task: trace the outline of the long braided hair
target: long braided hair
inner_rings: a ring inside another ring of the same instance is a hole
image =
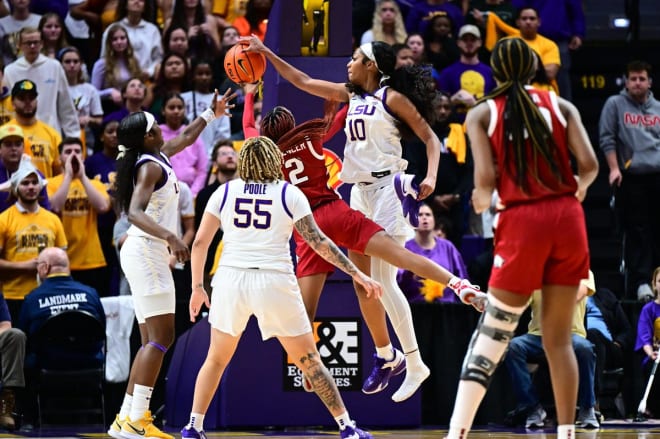
[[[489,95],[483,97],[479,102],[503,95],[507,97],[503,115],[504,131],[503,135],[504,153],[504,160],[515,179],[517,186],[525,192],[528,190],[526,177],[529,172],[540,183],[549,188],[556,189],[565,183],[558,166],[557,145],[545,119],[525,88],[526,83],[536,74],[536,64],[534,52],[522,39],[514,37],[500,39],[492,51],[491,60],[492,73],[499,84]],[[556,179],[544,182],[537,169],[537,156],[545,162]],[[530,150],[525,146],[529,138]],[[530,163],[536,164],[530,167]]]
[[[396,56],[391,45],[381,41],[375,41],[371,43],[375,61],[379,70],[381,86],[389,85],[394,90],[406,96],[425,120],[432,126],[435,121],[435,114],[433,102],[436,92],[436,85],[431,75],[431,66],[421,65],[406,66],[396,69]],[[403,139],[411,139],[415,137],[413,129],[401,120],[397,120],[396,125]],[[365,90],[349,81],[346,85],[348,92],[360,95],[366,94]],[[369,60],[366,55],[363,59],[363,63],[367,64]]]
[[[312,139],[322,139],[332,124],[338,109],[339,103],[335,101],[325,101],[324,106],[324,117],[312,119],[296,126],[294,117],[290,110],[282,106],[276,106],[265,114],[260,122],[261,134],[269,138],[278,145],[281,151],[285,151],[287,149]]]
[[[283,157],[277,145],[270,138],[263,136],[258,136],[247,139],[239,152],[238,169],[239,176],[244,180],[265,183],[284,179],[283,174],[281,169]]]
[[[279,142],[280,138],[295,127],[295,119],[290,110],[282,106],[276,106],[267,112],[262,118],[260,126],[261,132],[263,135],[269,138],[274,142]]]

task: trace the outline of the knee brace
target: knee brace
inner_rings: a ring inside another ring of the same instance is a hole
[[[487,388],[497,367],[503,358],[509,343],[513,337],[520,317],[525,307],[513,311],[513,307],[508,307],[512,311],[503,309],[490,293],[488,303],[473,334],[464,361],[461,376],[462,380],[474,381]]]

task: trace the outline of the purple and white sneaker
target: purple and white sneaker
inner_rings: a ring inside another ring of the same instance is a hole
[[[395,192],[401,202],[404,216],[410,225],[415,228],[419,226],[419,221],[418,216],[419,208],[422,202],[418,200],[419,190],[419,185],[414,182],[414,175],[401,173],[399,173],[394,176],[393,181]]]
[[[393,359],[388,361],[374,354],[374,360],[372,370],[370,374],[365,381],[362,388],[362,392],[366,394],[373,394],[382,391],[388,386],[390,378],[400,374],[405,371],[406,367],[405,357],[402,352],[397,349],[393,349]]]
[[[194,428],[195,427],[189,426],[185,426],[181,431],[181,435],[183,439],[207,439],[207,438],[204,431],[203,430],[199,431]]]
[[[373,439],[373,436],[369,433],[356,427],[354,421],[352,426],[348,426],[343,430],[340,431],[340,437],[343,439]]]

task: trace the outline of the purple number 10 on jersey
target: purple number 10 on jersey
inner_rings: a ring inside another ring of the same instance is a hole
[[[359,140],[362,141],[366,140],[366,134],[365,123],[363,119],[349,119],[348,122],[348,128],[350,136],[350,140],[353,141]]]
[[[267,209],[273,204],[272,200],[245,198],[236,198],[235,203],[235,209],[234,226],[241,228],[248,228],[253,227],[257,229],[269,229],[271,224],[271,212]]]

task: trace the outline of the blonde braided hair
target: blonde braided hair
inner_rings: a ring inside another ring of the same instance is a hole
[[[283,156],[278,147],[273,141],[266,137],[262,136],[246,139],[239,153],[238,168],[238,172],[241,178],[246,181],[265,182],[271,182],[279,180],[283,180],[282,165]]]

